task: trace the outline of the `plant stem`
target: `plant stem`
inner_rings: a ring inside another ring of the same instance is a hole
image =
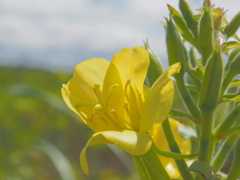
[[[138,156],[133,156],[132,154],[132,158],[137,169],[140,177],[141,179],[142,180],[151,180],[147,171],[146,165],[145,167],[143,160],[142,162],[142,159]]]
[[[171,180],[165,169],[161,163],[155,151],[154,150],[153,145],[150,150],[145,154],[140,156],[142,159],[144,163],[148,169],[148,173],[149,173],[151,177],[156,177],[156,179],[157,180]],[[156,180],[155,179],[151,179],[154,180]]]
[[[238,179],[240,175],[240,170],[239,172],[240,166],[240,139],[239,137],[235,147],[234,152],[234,158],[230,171],[226,180],[234,180]]]
[[[219,149],[213,160],[211,166],[212,164],[212,166],[215,170],[215,172],[218,172],[220,170],[229,154],[233,147],[236,142],[237,138],[238,138],[238,134],[234,134],[234,135],[229,136],[223,143]]]
[[[165,134],[165,136],[168,142],[170,150],[175,153],[181,153],[181,152],[175,139],[172,132],[168,118],[162,123],[162,126]],[[182,159],[175,159],[176,164],[183,179],[189,180],[193,180],[193,177],[191,173],[186,169],[188,168],[185,161]]]
[[[223,132],[228,129],[232,127],[231,126],[235,125],[239,118],[240,114],[240,105],[239,105],[234,109],[233,109],[231,113],[228,116],[216,129],[214,133],[215,138],[216,137]]]
[[[212,137],[212,131],[213,117],[213,113],[204,113],[203,111],[202,116],[201,130],[200,141],[200,147],[198,160],[205,162],[209,165],[211,160],[213,148]]]
[[[197,156],[199,154],[195,153],[186,155],[184,154],[169,152],[159,150],[153,143],[153,145],[155,150],[158,155],[170,158],[178,159],[182,159],[193,158]]]
[[[190,113],[195,119],[195,123],[200,123],[201,121],[201,113],[199,109],[192,98],[186,87],[184,83],[183,77],[182,77],[179,75],[175,75],[176,82],[178,90],[186,106]]]

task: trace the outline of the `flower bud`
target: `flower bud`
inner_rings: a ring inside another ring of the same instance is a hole
[[[180,62],[182,67],[180,73],[174,76],[179,76],[184,74],[185,70],[185,58],[183,46],[181,40],[177,31],[174,24],[173,23],[171,17],[170,20],[167,20],[166,36],[166,40],[168,52],[169,65],[176,64],[174,63]]]
[[[223,95],[228,86],[234,77],[238,74],[240,74],[240,51],[238,51],[238,52],[231,61],[229,65],[228,70],[225,74],[222,87],[221,95]]]
[[[228,38],[234,35],[238,29],[240,25],[240,11],[239,13],[235,15],[228,25],[225,27],[224,32],[227,36],[227,38]]]
[[[170,12],[173,16],[174,21],[176,24],[178,31],[181,33],[185,40],[186,40],[194,46],[196,47],[197,46],[197,42],[196,40],[189,29],[188,28],[188,27],[185,21],[178,11],[173,8],[172,6],[168,5],[168,8]]]
[[[202,56],[202,61],[203,65],[205,65],[207,60],[211,54],[213,49],[213,48],[214,28],[211,13],[211,7],[207,7],[203,9],[203,13],[201,17],[199,27],[198,44],[198,49]]]
[[[223,69],[223,61],[222,56],[220,51],[216,50],[215,49],[209,58],[206,64],[205,71],[202,83],[200,97],[199,102],[199,106],[202,112],[206,113],[210,113],[213,112],[217,105],[218,104],[221,87],[222,83]]]
[[[180,0],[179,3],[179,7],[182,14],[190,30],[191,30],[195,37],[199,36],[198,35],[198,24],[197,19],[196,21],[193,17],[193,13],[191,8],[186,0]]]
[[[147,74],[147,79],[149,87],[151,87],[158,78],[163,72],[164,71],[162,63],[158,56],[153,49],[149,46],[148,41],[146,41],[145,43],[144,41],[144,46],[147,51],[148,51],[150,59],[150,63]]]
[[[228,72],[230,64],[234,58],[238,53],[239,51],[240,53],[240,48],[235,48],[231,53],[228,58],[228,61],[225,66],[225,73]]]

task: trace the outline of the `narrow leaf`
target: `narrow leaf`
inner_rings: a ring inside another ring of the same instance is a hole
[[[186,113],[172,108],[170,111],[169,116],[173,117],[182,118],[186,118],[192,121],[196,124],[200,123],[200,121],[196,119],[192,116]]]
[[[232,86],[240,86],[240,79],[235,79],[229,84]]]
[[[49,157],[52,161],[58,171],[60,176],[62,180],[76,180],[73,170],[73,169],[70,163],[66,157],[59,151],[60,150],[48,141],[44,139],[39,139],[35,145],[35,147],[43,152],[47,155],[49,156]]]
[[[218,180],[218,178],[214,177],[213,176],[214,168],[210,166],[206,163],[201,161],[196,161],[194,162],[193,162],[191,166],[187,169],[190,171],[193,171],[198,173],[202,176],[204,180]]]

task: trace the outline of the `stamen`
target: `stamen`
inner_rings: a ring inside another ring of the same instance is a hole
[[[96,105],[98,106],[94,106],[93,113],[94,111],[96,115],[97,114],[102,114],[103,120],[105,120],[113,126],[117,129],[123,129],[119,125],[113,114],[109,111],[108,106],[109,108],[109,102],[114,92],[114,90],[117,86],[118,88],[118,84],[116,84],[112,85],[109,89],[110,89],[107,99],[106,100],[102,93],[100,89],[100,85],[98,84],[94,84],[93,90],[99,102],[100,103]],[[93,119],[94,115],[94,113],[92,117]],[[96,111],[97,111],[99,112],[96,113]]]
[[[95,114],[99,112],[100,110],[101,112],[101,105],[100,104],[96,104],[93,108],[92,110],[92,114]]]
[[[104,107],[106,111],[109,105],[109,102],[115,90],[119,85],[117,84],[115,84],[113,85],[109,88],[109,92],[107,97],[106,100],[105,107]]]
[[[93,90],[100,104],[104,107],[104,102],[100,88],[100,85],[98,84],[94,84]]]
[[[98,126],[93,120],[92,122],[92,117],[90,118],[84,113],[81,111],[79,112],[82,118],[87,122],[91,122],[93,125],[94,126],[98,127]]]
[[[76,108],[87,107],[94,107],[95,105],[95,103],[78,103],[76,106],[75,104]]]
[[[128,96],[127,89],[130,84],[131,83],[132,83],[131,79],[128,79],[125,86],[125,95],[127,100],[131,105],[129,97]]]
[[[102,113],[101,112],[97,112],[97,113],[92,115],[91,120],[93,121],[95,119],[100,119],[106,123],[107,125],[108,123],[106,119]]]

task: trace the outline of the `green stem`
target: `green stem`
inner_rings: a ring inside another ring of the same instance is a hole
[[[197,120],[192,116],[186,113],[173,108],[171,108],[170,112],[170,116],[174,116],[172,117],[176,116],[179,117],[184,118],[184,117],[190,120],[196,124],[200,122]]]
[[[199,109],[192,98],[186,87],[184,83],[183,77],[177,74],[176,76],[175,74],[175,76],[177,87],[181,96],[183,100],[186,105],[186,106],[190,113],[196,120],[197,123],[200,123],[201,119],[201,113]]]
[[[162,126],[165,134],[165,136],[168,142],[170,150],[173,152],[178,153],[180,154],[181,152],[175,139],[172,132],[168,118],[162,123]],[[189,180],[193,180],[193,176],[192,175],[187,169],[188,168],[185,161],[182,159],[175,159],[176,164],[183,179]]]
[[[230,171],[226,180],[236,180],[238,179],[240,175],[240,170],[239,172],[240,168],[240,139],[239,137],[235,147],[234,152],[234,158]]]
[[[145,166],[143,161],[142,160],[139,156],[133,156],[132,154],[132,158],[137,169],[141,180],[151,180],[151,178],[150,178],[148,173],[147,170],[146,166]]]
[[[213,113],[204,113],[203,111],[202,118],[201,128],[200,143],[200,147],[198,160],[205,162],[209,165],[211,160],[213,148],[212,137],[212,131],[213,117]]]
[[[229,70],[225,76],[223,80],[221,91],[220,96],[222,96],[225,92],[227,88],[231,82],[232,80],[236,75],[235,73]]]
[[[193,158],[197,156],[198,155],[197,153],[189,154],[188,155],[176,153],[163,151],[159,150],[155,145],[154,143],[153,145],[155,150],[158,155],[170,158],[179,159]]]
[[[238,137],[238,134],[234,134],[234,135],[229,136],[222,144],[215,156],[215,157],[212,162],[211,166],[215,169],[215,172],[218,172],[220,170],[229,154],[231,151]]]
[[[233,126],[238,121],[240,114],[240,105],[238,105],[228,116],[216,129],[214,133],[214,137],[218,137],[217,136]]]
[[[161,163],[155,151],[154,150],[153,145],[150,150],[145,154],[140,156],[142,159],[147,168],[149,169],[148,172],[149,173],[151,177],[156,177],[156,180],[171,180],[165,169]],[[154,178],[153,180],[155,180]]]

